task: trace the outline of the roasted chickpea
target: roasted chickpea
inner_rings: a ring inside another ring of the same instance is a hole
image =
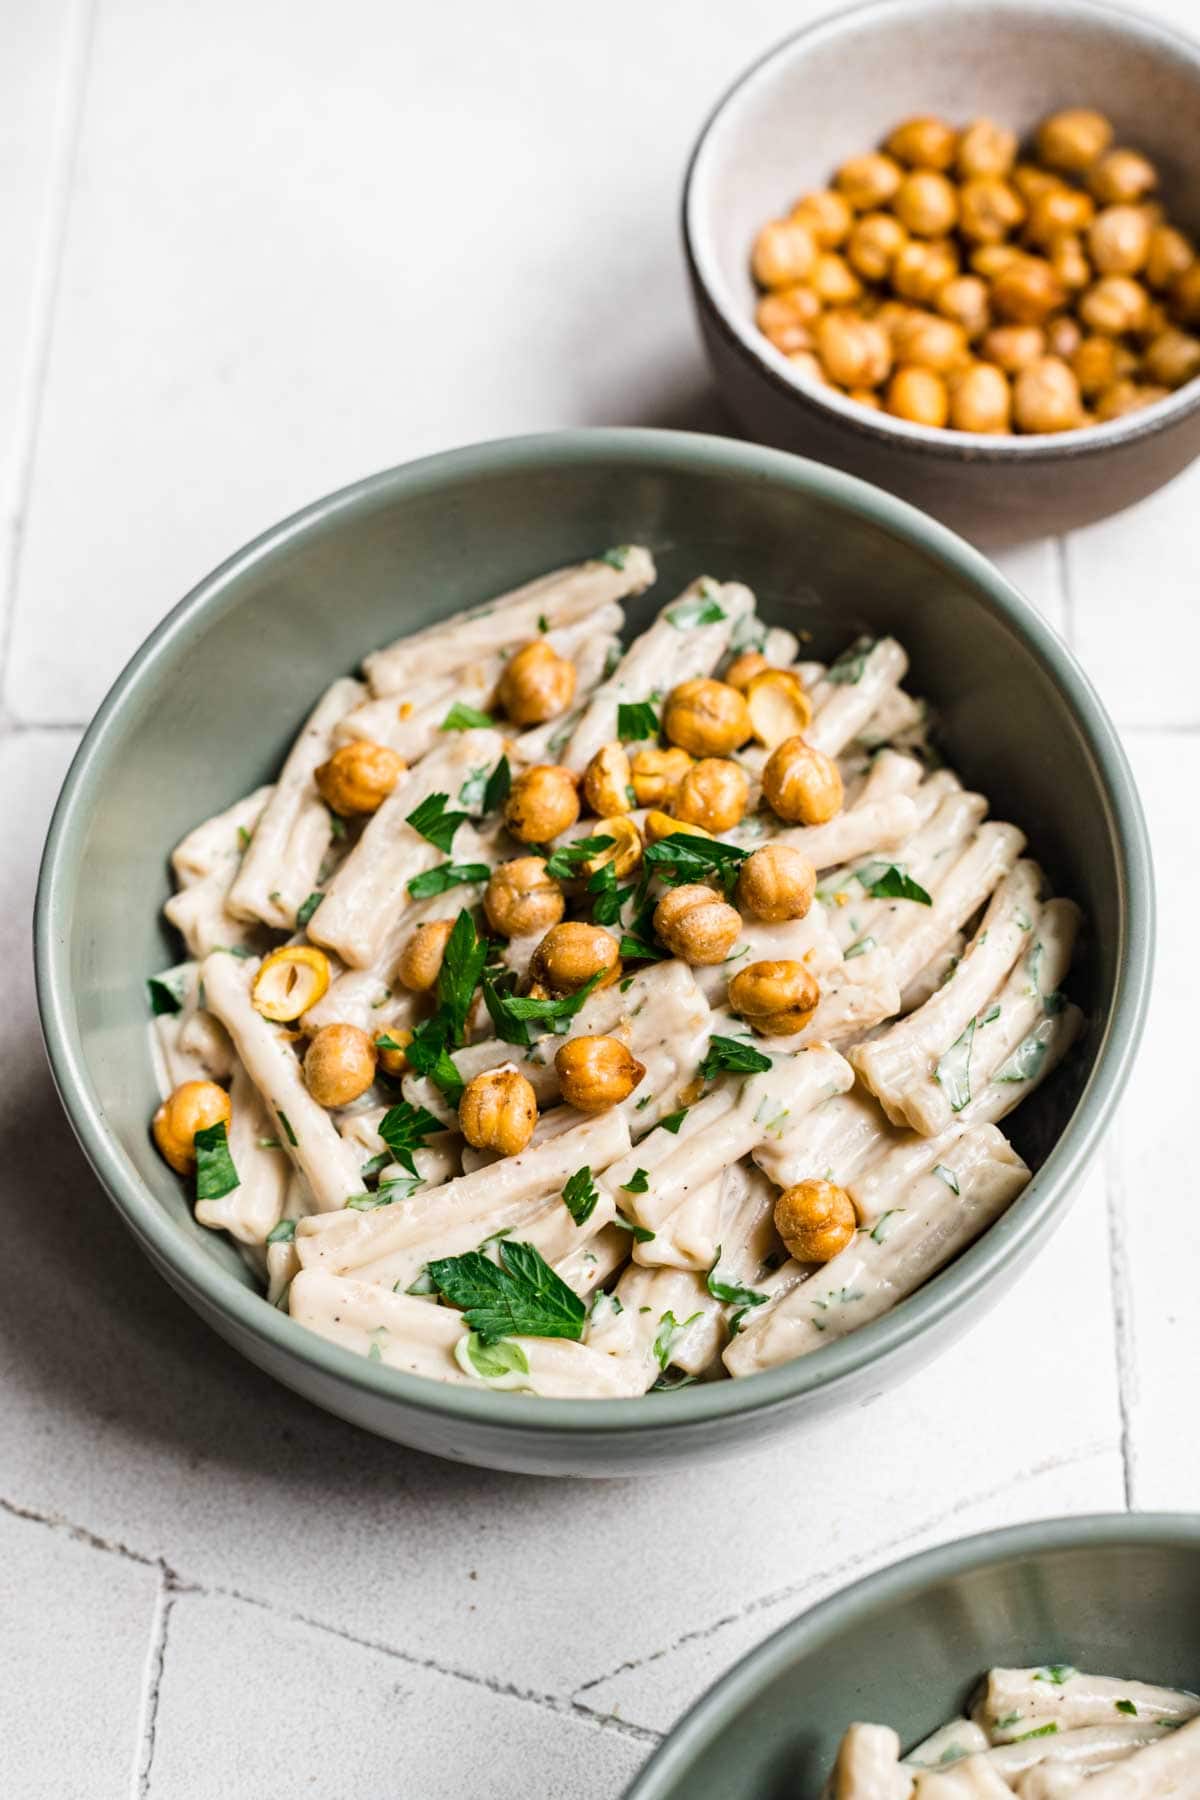
[[[762,287],[770,289],[786,288],[809,277],[816,259],[817,247],[808,225],[796,220],[771,220],[759,233],[754,246],[752,264],[754,276]]]
[[[978,361],[962,373],[952,384],[950,394],[950,424],[952,428],[965,431],[996,434],[1009,432],[1010,426],[1012,395],[1008,380],[1002,371],[993,364]]]
[[[1138,151],[1115,147],[1102,155],[1088,171],[1087,182],[1092,194],[1101,205],[1126,204],[1141,200],[1157,186],[1158,177],[1154,165]]]
[[[580,804],[574,776],[569,770],[555,765],[535,765],[514,779],[504,810],[505,823],[510,833],[521,842],[535,844],[548,843],[575,824],[580,814]]]
[[[763,771],[763,793],[773,810],[786,821],[814,825],[826,823],[841,810],[844,794],[842,777],[835,761],[797,736],[783,741],[772,752]]]
[[[946,282],[958,272],[958,257],[952,245],[944,242],[910,241],[901,247],[894,259],[891,271],[891,283],[896,293],[905,299],[922,304],[930,303]]]
[[[1200,325],[1200,262],[1193,261],[1189,266],[1180,272],[1171,285],[1170,294],[1172,309],[1181,322],[1187,325]]]
[[[314,779],[321,797],[330,810],[340,816],[373,814],[393,790],[406,766],[404,759],[389,747],[365,740],[356,740],[338,747],[329,760],[315,769]]]
[[[1135,274],[1145,265],[1149,254],[1151,227],[1142,208],[1131,205],[1115,205],[1104,208],[1096,217],[1088,230],[1088,251],[1092,262],[1100,275]]]
[[[1090,168],[1107,150],[1113,138],[1113,127],[1104,115],[1092,109],[1070,108],[1051,115],[1039,127],[1036,137],[1037,152],[1042,163],[1052,169],[1068,173],[1080,173]]]
[[[975,244],[988,245],[998,244],[1023,221],[1026,215],[1026,206],[1019,194],[1002,178],[993,176],[980,176],[964,183],[959,196],[959,228],[964,238]]]
[[[1067,298],[1067,291],[1050,263],[1042,258],[1026,256],[1002,270],[995,278],[992,289],[992,303],[997,314],[1004,319],[1023,324],[1037,324],[1063,307]]]
[[[1016,134],[985,117],[974,122],[963,131],[957,145],[957,171],[964,180],[980,177],[1006,176],[1013,166],[1017,148]]]
[[[792,367],[792,372],[802,381],[813,385],[824,386],[828,384],[823,366],[814,351],[806,350],[798,350],[787,354],[787,359]]]
[[[726,684],[737,688],[739,692],[745,693],[750,681],[759,674],[770,670],[773,666],[766,657],[757,651],[747,650],[738,654],[726,670],[722,678]]]
[[[791,1035],[802,1031],[812,1018],[820,999],[819,983],[803,962],[788,959],[755,961],[744,967],[731,978],[728,987],[729,1003],[734,1012],[746,1019],[756,1031],[766,1036]]]
[[[1095,404],[1095,416],[1098,422],[1104,422],[1144,408],[1167,396],[1168,389],[1139,384],[1131,380],[1120,380],[1100,395]]]
[[[622,744],[614,742],[603,746],[590,760],[583,778],[583,794],[587,803],[598,815],[609,816],[630,811],[635,800],[630,759]]]
[[[959,210],[958,195],[952,183],[942,174],[930,169],[917,169],[903,178],[892,202],[895,214],[910,233],[923,238],[941,238],[950,232],[957,222]]]
[[[233,1114],[229,1094],[216,1083],[206,1080],[191,1080],[178,1085],[154,1113],[151,1132],[159,1152],[177,1173],[187,1176],[195,1166],[196,1158],[194,1139],[197,1132],[221,1123],[228,1125]]]
[[[702,884],[688,884],[671,889],[658,902],[654,915],[654,930],[671,953],[692,965],[709,966],[721,963],[732,949],[741,929],[741,917],[737,910],[719,898],[712,889]]]
[[[896,359],[903,364],[945,373],[964,364],[968,358],[966,336],[961,325],[932,313],[915,310],[895,330]]]
[[[1181,231],[1169,226],[1159,225],[1151,229],[1144,275],[1150,287],[1160,291],[1169,289],[1178,277],[1187,270],[1195,259],[1191,244]]]
[[[1132,334],[1141,340],[1143,348],[1164,332],[1172,328],[1173,321],[1165,305],[1157,299],[1149,299],[1145,312]]]
[[[809,286],[798,284],[784,289],[768,293],[759,301],[756,311],[756,322],[759,328],[778,349],[786,353],[810,348],[812,340],[811,327],[821,310],[821,301]]]
[[[1109,336],[1090,336],[1083,339],[1070,360],[1084,398],[1091,400],[1117,382],[1131,375],[1136,367],[1136,359],[1132,353]]]
[[[1083,422],[1079,386],[1074,373],[1068,364],[1057,358],[1046,356],[1021,371],[1015,379],[1013,393],[1013,417],[1019,429],[1030,432],[1045,433],[1075,428]]]
[[[642,806],[661,806],[670,804],[692,762],[691,756],[678,746],[665,750],[644,750],[637,753],[631,761],[631,778],[638,804]]]
[[[412,1042],[414,1034],[410,1030],[392,1027],[374,1040],[378,1066],[384,1074],[394,1079],[404,1074],[408,1067],[407,1046]]]
[[[446,919],[426,922],[418,925],[404,947],[396,966],[396,976],[403,986],[414,992],[429,992],[435,987],[441,970],[446,944],[453,928],[453,920]]]
[[[645,840],[647,844],[655,844],[670,836],[683,834],[707,838],[713,835],[701,826],[683,822],[657,809],[651,809],[646,812],[644,823]]]
[[[747,704],[755,740],[770,749],[787,737],[795,736],[807,729],[812,719],[812,704],[799,676],[793,669],[767,669],[754,677],[746,689]]]
[[[846,257],[856,274],[868,281],[878,282],[885,279],[897,254],[906,242],[908,235],[900,221],[888,212],[872,212],[864,215],[853,225],[846,247]]]
[[[724,756],[743,745],[751,735],[751,725],[744,696],[728,684],[709,678],[695,678],[682,683],[668,693],[663,713],[663,730],[669,741],[696,756]]]
[[[954,277],[941,288],[935,299],[936,309],[942,316],[958,325],[969,340],[978,337],[987,329],[990,322],[990,310],[987,284],[980,276],[969,274]]]
[[[883,403],[878,394],[872,390],[863,388],[852,388],[847,391],[847,397],[857,405],[864,406],[872,410],[882,410]]]
[[[583,864],[583,870],[590,876],[596,874],[601,868],[611,864],[618,879],[624,879],[640,864],[643,853],[643,840],[636,823],[625,813],[597,821],[594,835],[612,838],[611,845],[598,851]]]
[[[468,1143],[478,1149],[498,1151],[501,1156],[516,1156],[528,1145],[536,1128],[538,1113],[536,1095],[528,1079],[511,1064],[481,1072],[468,1083],[459,1102],[459,1126]]]
[[[736,762],[721,758],[702,758],[691,767],[680,785],[673,803],[674,814],[682,823],[698,825],[714,835],[732,829],[742,820],[749,798],[749,780],[743,769]]]
[[[885,149],[895,160],[911,168],[944,171],[954,163],[958,134],[948,123],[934,116],[918,116],[904,121],[892,130],[885,142]]]
[[[1157,335],[1146,348],[1142,363],[1142,371],[1151,383],[1174,389],[1195,378],[1200,372],[1200,339],[1174,328],[1170,328]]]
[[[769,923],[779,923],[804,918],[811,907],[816,885],[816,872],[811,862],[797,848],[770,842],[753,851],[743,862],[738,877],[736,896],[739,906],[754,917]]]
[[[822,1179],[809,1179],[784,1190],[777,1199],[774,1212],[775,1226],[789,1253],[797,1262],[827,1263],[851,1242],[857,1229],[857,1217],[852,1200],[844,1188]]]
[[[1123,275],[1110,275],[1102,278],[1082,295],[1078,308],[1081,321],[1090,332],[1118,336],[1139,330],[1145,322],[1149,306],[1147,290],[1130,277]]]
[[[645,1075],[645,1066],[634,1057],[624,1043],[614,1037],[600,1035],[576,1037],[563,1044],[555,1054],[555,1065],[563,1101],[569,1106],[588,1114],[597,1114],[621,1103],[633,1092]]]
[[[1032,244],[1043,249],[1049,247],[1060,234],[1085,232],[1093,223],[1095,208],[1092,198],[1081,190],[1064,185],[1050,188],[1038,195],[1029,206],[1025,226],[1025,238]]]
[[[1048,321],[1045,330],[1047,353],[1070,362],[1083,340],[1082,330],[1074,317],[1068,314],[1062,314]]]
[[[907,367],[897,371],[889,385],[886,398],[886,410],[896,416],[914,423],[935,427],[945,426],[949,413],[949,397],[945,383],[939,375],[927,369]]]
[[[981,344],[982,357],[1007,373],[1014,374],[1046,354],[1045,334],[1039,327],[1010,325],[995,327],[986,333]]]
[[[319,1105],[329,1108],[344,1106],[359,1098],[371,1085],[375,1078],[377,1059],[376,1047],[366,1032],[353,1024],[337,1022],[319,1028],[308,1046],[303,1065],[305,1082],[309,1092]]]
[[[848,306],[860,298],[863,291],[862,284],[847,261],[836,251],[824,251],[819,254],[809,277],[810,285],[823,305],[831,307]]]
[[[328,988],[331,976],[329,959],[323,951],[307,944],[281,946],[263,959],[252,988],[252,1005],[261,1015],[274,1022],[289,1023],[296,1020],[322,997]]]
[[[816,326],[816,347],[826,371],[833,380],[844,386],[872,386],[885,379],[891,367],[892,351],[887,332],[876,322],[848,312],[826,312]]]
[[[1021,261],[1025,253],[1015,245],[1006,243],[985,243],[972,250],[969,259],[971,269],[990,283],[1004,270]]]
[[[505,938],[523,937],[547,931],[562,918],[565,905],[563,891],[558,882],[547,874],[545,860],[537,856],[523,856],[499,864],[492,872],[483,895],[483,907],[491,929]]]
[[[1093,279],[1093,271],[1085,253],[1082,241],[1076,234],[1064,233],[1056,237],[1050,246],[1048,254],[1051,266],[1064,288],[1071,292],[1077,292],[1087,287]]]
[[[878,152],[868,152],[847,161],[838,171],[835,178],[837,188],[856,212],[866,212],[885,206],[892,198],[899,187],[903,173],[899,165],[893,158]]]
[[[552,927],[538,945],[530,962],[530,976],[557,998],[576,992],[596,975],[601,976],[597,987],[607,987],[620,976],[621,966],[617,941],[609,932],[598,926],[579,921],[565,921]]]
[[[819,247],[825,249],[836,248],[846,239],[853,222],[853,214],[849,204],[843,195],[829,189],[808,192],[792,208],[791,217],[805,224]]]
[[[500,678],[497,691],[500,703],[508,717],[514,724],[525,727],[546,722],[560,715],[570,704],[576,689],[576,670],[573,663],[560,655],[542,638],[523,645],[508,661]]]

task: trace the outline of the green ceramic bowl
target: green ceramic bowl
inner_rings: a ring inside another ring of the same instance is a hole
[[[948,1343],[1019,1274],[1060,1219],[1124,1083],[1141,1028],[1151,966],[1152,885],[1144,822],[1121,746],[1088,683],[1051,629],[978,553],[904,504],[843,474],[772,451],[699,435],[599,430],[532,437],[455,451],[363,481],[308,508],[235,555],[172,611],[116,682],[79,750],[51,825],[37,903],[37,965],[43,1025],[56,1080],[83,1147],[123,1218],[160,1271],[214,1327],[264,1369],[332,1411],[394,1440],[461,1460],[522,1471],[597,1475],[648,1470],[738,1447],[879,1394]],[[146,1126],[156,1101],[145,1035],[144,977],[178,954],[159,922],[170,848],[192,824],[272,775],[316,692],[373,646],[614,541],[652,545],[661,583],[635,610],[634,625],[698,571],[749,581],[770,617],[812,633],[817,653],[833,652],[860,630],[894,631],[910,650],[914,686],[940,708],[946,746],[964,775],[1024,827],[1058,884],[1086,907],[1090,947],[1072,985],[1091,1017],[1087,1043],[1022,1112],[1014,1135],[1039,1174],[992,1232],[902,1308],[819,1355],[738,1383],[715,1383],[633,1401],[550,1402],[429,1382],[371,1364],[304,1331],[259,1298],[231,1245],[194,1224],[181,1186],[155,1155]]]
[[[1029,1666],[1055,1662],[1200,1692],[1200,1515],[1103,1515],[1032,1523],[939,1547],[861,1580],[781,1629],[730,1671],[690,1711],[627,1791],[629,1800],[816,1800],[842,1733],[855,1719],[891,1724],[909,1746],[962,1710],[979,1675],[990,1666]]]

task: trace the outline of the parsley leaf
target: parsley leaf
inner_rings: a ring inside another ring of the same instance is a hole
[[[879,1218],[870,1234],[870,1239],[878,1244],[883,1244],[890,1233],[889,1221],[894,1217],[906,1211],[905,1207],[887,1209]]]
[[[309,894],[298,910],[296,916],[296,927],[300,930],[305,929],[324,898],[324,892],[317,890]]]
[[[544,1022],[552,1031],[577,1014],[601,979],[604,971],[599,971],[576,992],[558,999],[545,1000],[503,993],[490,981],[484,980],[484,998],[498,1034],[506,1042],[527,1045],[529,1040],[528,1032],[523,1029],[526,1021]],[[522,1035],[510,1035],[520,1027]]]
[[[651,1241],[656,1237],[655,1232],[633,1222],[618,1211],[612,1220],[611,1224],[630,1233],[635,1241],[640,1243]]]
[[[932,1172],[942,1180],[957,1197],[960,1193],[960,1186],[955,1172],[945,1164],[939,1162],[935,1164]]]
[[[579,866],[604,850],[613,846],[615,841],[610,835],[599,835],[575,840],[552,851],[546,862],[546,875],[558,880],[570,879],[579,872]]]
[[[267,1245],[282,1242],[290,1242],[294,1239],[297,1220],[293,1219],[281,1219],[269,1232],[265,1240]]]
[[[499,1266],[477,1250],[458,1257],[431,1260],[429,1274],[447,1300],[463,1310],[465,1324],[487,1343],[515,1334],[581,1340],[586,1316],[586,1304],[555,1272],[532,1245],[504,1240],[499,1244]]]
[[[701,1317],[701,1311],[696,1311],[681,1323],[676,1320],[672,1311],[668,1310],[661,1315],[660,1326],[653,1345],[653,1352],[661,1370],[666,1370],[679,1339],[693,1323]]]
[[[1012,1743],[1019,1743],[1039,1738],[1057,1734],[1058,1730],[1058,1724],[1053,1721],[1011,1739]],[[1039,1679],[1035,1675],[1034,1679]]]
[[[459,826],[468,821],[468,814],[446,811],[448,796],[443,793],[431,793],[407,817],[407,821],[416,831],[448,856],[451,854],[453,838]]]
[[[635,1194],[646,1193],[649,1187],[648,1172],[644,1169],[639,1167],[631,1177],[629,1181],[623,1184],[621,1191]]]
[[[593,897],[592,913],[594,922],[605,925],[611,925],[618,922],[625,902],[634,891],[633,883],[623,888],[619,887],[614,865],[609,862],[602,865],[588,880],[587,893]]]
[[[666,1130],[674,1135],[678,1134],[690,1108],[685,1106],[658,1121],[660,1128]]]
[[[410,1196],[423,1182],[419,1176],[413,1175],[381,1184],[375,1191],[351,1196],[345,1203],[347,1209],[365,1211],[374,1210]]]
[[[757,1050],[749,1041],[713,1035],[710,1039],[707,1052],[700,1066],[700,1073],[707,1080],[723,1072],[751,1073],[769,1070],[772,1066],[771,1057]]]
[[[444,1023],[443,1041],[455,1045],[463,1043],[467,1016],[488,955],[488,941],[478,936],[470,913],[463,908],[458,914],[446,944],[436,986],[437,1019]]]
[[[413,1157],[414,1150],[423,1148],[426,1136],[445,1130],[443,1123],[423,1107],[415,1107],[407,1102],[401,1102],[388,1110],[380,1122],[378,1132],[391,1153],[391,1159],[405,1168],[414,1176],[418,1174]]]
[[[196,1197],[198,1201],[218,1199],[240,1186],[240,1180],[228,1148],[226,1123],[218,1120],[215,1124],[200,1129],[193,1135],[196,1155]]]
[[[576,1225],[581,1227],[591,1217],[600,1196],[593,1182],[591,1167],[585,1165],[570,1176],[562,1191],[562,1198]]]
[[[652,705],[648,702],[618,703],[617,730],[619,739],[623,742],[634,742],[656,737],[660,729],[660,721]]]
[[[511,787],[511,770],[507,757],[502,755],[488,779],[483,794],[483,810],[486,815],[503,807],[508,798]]]
[[[835,661],[826,672],[825,679],[836,685],[856,685],[862,678],[866,661],[877,642],[868,636],[861,636],[845,651]]]
[[[1078,1670],[1070,1664],[1054,1664],[1044,1666],[1035,1671],[1032,1679],[1054,1685],[1061,1686],[1078,1674]]]
[[[298,1142],[296,1135],[288,1117],[282,1110],[277,1108],[276,1114],[288,1142],[292,1147],[296,1147]]]
[[[458,1071],[445,1042],[446,1021],[436,1016],[421,1022],[415,1029],[411,1041],[405,1048],[407,1062],[414,1072],[429,1078],[452,1106],[457,1107],[466,1085]]]
[[[463,1370],[496,1387],[504,1389],[518,1389],[526,1386],[518,1377],[529,1374],[528,1360],[520,1345],[508,1339],[498,1339],[490,1343],[474,1331],[459,1340],[454,1351],[456,1361]]]
[[[902,865],[877,858],[855,871],[855,877],[867,893],[877,899],[900,898],[928,906],[932,905],[931,895],[910,877]]]
[[[186,977],[174,970],[169,970],[160,975],[148,978],[146,985],[151,1011],[154,1016],[174,1014],[182,1010]]]
[[[1120,1713],[1135,1717],[1138,1716],[1136,1704],[1127,1699],[1122,1699],[1115,1702],[1115,1709]]]
[[[1047,1049],[1047,1042],[1035,1031],[1020,1042],[1015,1049],[996,1071],[991,1080],[997,1083],[1017,1083],[1033,1080],[1040,1071]]]
[[[966,1029],[941,1057],[934,1070],[934,1078],[945,1090],[952,1111],[959,1113],[971,1100],[970,1063],[973,1039],[977,1023],[973,1017]]]
[[[618,546],[606,550],[596,559],[619,571],[624,571],[631,546]]]
[[[766,1302],[769,1296],[755,1289],[735,1284],[727,1283],[716,1279],[716,1271],[720,1262],[722,1246],[718,1245],[714,1262],[708,1272],[706,1285],[710,1294],[720,1302],[744,1308],[757,1306]]]
[[[651,873],[658,875],[666,886],[676,886],[701,881],[710,876],[719,879],[727,897],[732,892],[742,863],[748,853],[745,849],[713,839],[702,838],[684,832],[672,834],[647,847],[644,854],[644,864]]]
[[[409,880],[407,887],[408,893],[415,899],[421,899],[437,895],[456,885],[487,882],[491,873],[490,865],[478,863],[457,864],[453,862],[447,862],[422,873]]]
[[[876,939],[870,935],[866,935],[854,943],[846,949],[843,960],[848,961],[867,953],[876,947]]]
[[[681,631],[703,625],[718,623],[728,616],[716,600],[701,594],[680,602],[667,610],[665,616],[672,626]]]
[[[495,722],[491,716],[462,702],[454,702],[439,728],[441,732],[460,731],[477,728],[491,728]]]

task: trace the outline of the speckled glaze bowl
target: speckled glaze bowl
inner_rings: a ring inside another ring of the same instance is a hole
[[[1066,530],[1130,505],[1179,473],[1200,452],[1200,379],[1151,407],[1105,424],[1055,435],[995,437],[931,429],[868,410],[830,389],[806,383],[755,327],[750,252],[757,230],[808,187],[823,187],[845,159],[875,145],[891,126],[908,115],[934,111],[959,124],[983,114],[1026,134],[1046,114],[1067,104],[1086,104],[1111,116],[1119,142],[1144,150],[1160,168],[1163,198],[1172,221],[1194,234],[1200,227],[1200,47],[1162,24],[1086,0],[872,0],[808,26],[767,54],[728,91],[703,129],[688,170],[683,203],[684,234],[692,289],[704,340],[720,391],[741,425],[758,440],[802,452],[875,481],[982,541],[1001,542]]]
[[[161,1272],[213,1326],[261,1367],[328,1409],[396,1441],[460,1460],[528,1472],[602,1475],[650,1470],[763,1441],[833,1409],[867,1402],[935,1355],[1004,1291],[1058,1223],[1123,1085],[1141,1029],[1151,965],[1152,882],[1144,822],[1122,749],[1089,684],[1051,629],[981,555],[899,501],[837,472],[756,446],[669,432],[591,431],[526,438],[455,451],[365,480],[309,507],[240,551],[182,601],[134,657],[99,710],[70,771],[49,834],[36,907],[37,971],[43,1025],[54,1073],[74,1129],[121,1216]],[[178,955],[158,916],[168,889],[167,852],[190,826],[273,774],[316,693],[372,647],[612,542],[647,542],[659,562],[659,586],[630,609],[633,627],[699,571],[750,583],[767,616],[812,633],[815,654],[835,652],[859,631],[896,632],[912,656],[911,684],[940,708],[946,745],[964,776],[1024,827],[1062,892],[1077,895],[1089,918],[1088,948],[1071,986],[1090,1016],[1086,1043],[1017,1115],[1015,1141],[1039,1172],[1014,1206],[984,1238],[901,1308],[817,1355],[742,1381],[700,1385],[635,1401],[554,1402],[421,1380],[364,1360],[306,1331],[262,1300],[230,1243],[195,1224],[181,1185],[154,1152],[147,1127],[156,1099],[146,1033],[145,976]]]
[[[1053,1662],[1198,1691],[1200,1687],[1200,1515],[1120,1514],[1036,1522],[947,1544],[885,1569],[830,1598],[777,1632],[736,1666],[695,1705],[627,1791],[628,1800],[816,1800],[845,1727],[856,1719],[891,1724],[909,1746],[962,1710],[979,1676],[990,1666],[1032,1666]]]

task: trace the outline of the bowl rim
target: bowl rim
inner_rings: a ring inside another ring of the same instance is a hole
[[[833,421],[875,448],[886,446],[945,461],[999,464],[1085,460],[1154,436],[1200,409],[1200,376],[1151,405],[1111,420],[1056,433],[993,435],[920,425],[863,407],[834,391],[801,380],[785,356],[764,338],[728,290],[707,224],[704,195],[719,133],[734,114],[752,107],[758,84],[772,75],[777,64],[799,57],[814,44],[870,22],[871,15],[933,14],[956,10],[948,0],[859,0],[858,4],[827,13],[785,37],[747,66],[722,93],[702,126],[689,158],[682,191],[681,222],[685,255],[695,298],[728,347],[775,391],[814,417]],[[989,14],[1038,11],[1043,17],[1085,20],[1110,27],[1115,35],[1132,36],[1171,61],[1188,65],[1200,87],[1200,43],[1164,21],[1132,13],[1106,0],[1056,0],[1035,9],[1029,0],[987,0]]]
[[[34,911],[35,969],[40,1021],[55,1084],[84,1153],[123,1218],[153,1260],[203,1313],[214,1312],[260,1342],[274,1370],[282,1358],[307,1363],[315,1376],[421,1413],[530,1436],[629,1437],[771,1411],[819,1390],[831,1390],[973,1304],[1006,1264],[1022,1264],[1060,1221],[1121,1094],[1139,1044],[1149,998],[1154,939],[1153,873],[1146,824],[1125,751],[1090,681],[1048,622],[979,551],[907,502],[839,470],[774,449],[714,436],[646,428],[583,428],[498,439],[439,453],[360,479],[302,508],[247,543],[196,585],[151,632],[118,675],[75,752],[51,820],[41,864]],[[1063,696],[1095,772],[1117,855],[1119,927],[1116,986],[1091,1071],[1062,1135],[1016,1204],[992,1228],[900,1307],[820,1352],[735,1382],[695,1384],[648,1399],[550,1400],[444,1383],[370,1362],[300,1326],[226,1271],[169,1214],[144,1182],[106,1119],[88,1072],[72,1004],[68,944],[71,910],[91,812],[91,795],[104,781],[107,763],[155,670],[181,656],[230,600],[229,591],[244,573],[312,532],[457,480],[543,470],[550,459],[559,466],[617,466],[653,472],[774,482],[901,537],[957,574],[1046,671]]]
[[[626,1790],[624,1800],[668,1800],[677,1782],[729,1724],[730,1719],[799,1655],[820,1648],[845,1627],[871,1615],[880,1605],[910,1599],[938,1582],[999,1563],[1063,1550],[1173,1545],[1200,1555],[1200,1514],[1183,1512],[1131,1513],[1110,1512],[1040,1519],[988,1530],[937,1545],[875,1571],[838,1590],[789,1621],[735,1663],[692,1704]]]

